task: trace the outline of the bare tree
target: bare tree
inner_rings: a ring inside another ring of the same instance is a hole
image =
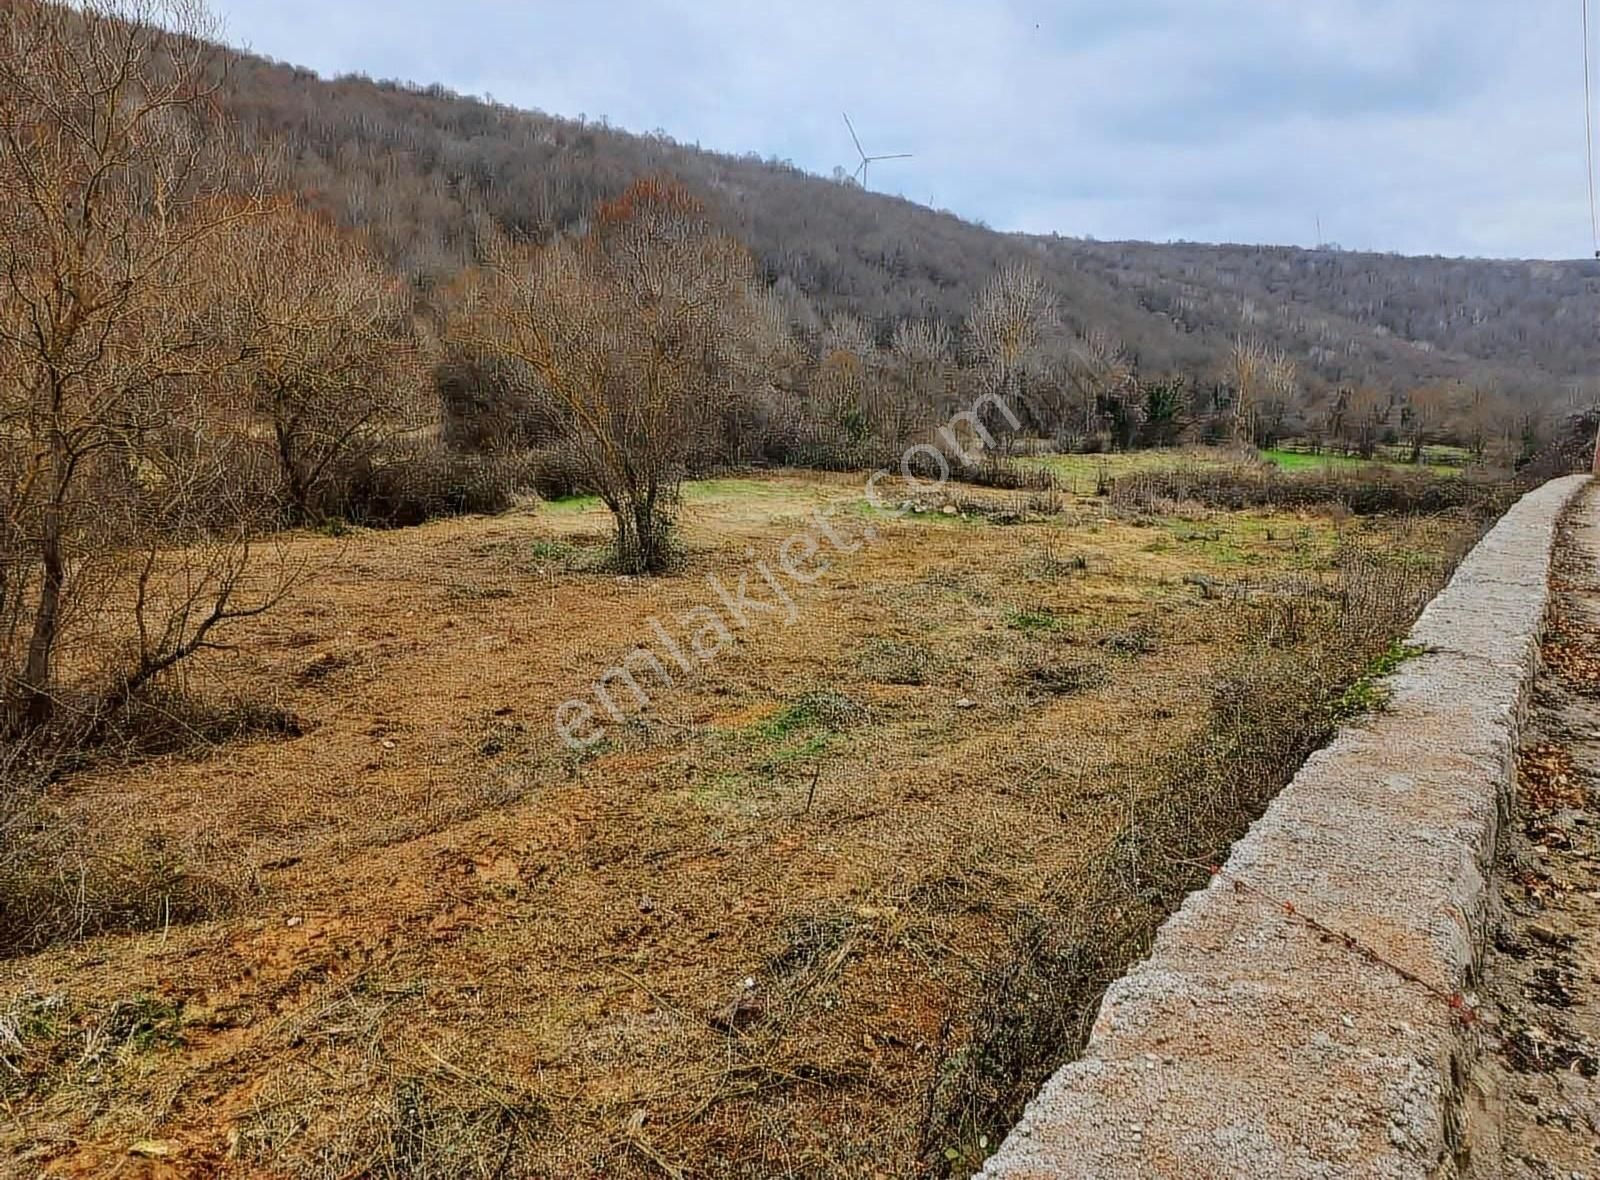
[[[219,329],[239,356],[232,373],[243,394],[246,431],[270,433],[285,514],[292,523],[305,523],[328,505],[330,485],[357,454],[372,455],[387,443],[434,422],[423,388],[423,366],[413,330],[409,292],[359,240],[318,216],[283,206],[265,216],[236,222],[215,240]]]
[[[1341,425],[1343,432],[1342,441],[1347,452],[1353,450],[1362,458],[1371,458],[1375,451],[1379,436],[1389,416],[1390,406],[1388,399],[1371,385],[1360,385],[1350,391]]]
[[[935,321],[907,320],[897,324],[891,343],[892,379],[885,383],[884,405],[878,416],[878,433],[894,447],[901,448],[917,433],[929,425],[935,415],[945,411],[955,376],[955,368],[951,335],[947,327]]]
[[[1491,443],[1504,440],[1510,435],[1514,413],[1497,390],[1479,385],[1473,387],[1457,407],[1460,418],[1462,439],[1474,462],[1482,463],[1486,460]]]
[[[1427,386],[1413,390],[1408,396],[1406,404],[1406,436],[1408,441],[1410,462],[1418,464],[1422,462],[1426,443],[1432,440],[1434,433],[1448,413],[1453,399],[1449,389],[1437,386]]]
[[[1263,410],[1276,413],[1278,406],[1286,407],[1293,397],[1297,384],[1297,367],[1283,350],[1258,337],[1239,337],[1233,342],[1228,359],[1228,378],[1234,393],[1231,433],[1235,446],[1248,447],[1256,446]]]
[[[1082,414],[1082,428],[1085,438],[1095,435],[1101,400],[1109,395],[1115,396],[1125,390],[1132,377],[1132,369],[1121,342],[1104,329],[1091,327],[1073,339],[1068,358],[1068,379],[1078,396]]]
[[[1233,443],[1241,448],[1254,446],[1256,402],[1263,381],[1267,358],[1267,346],[1257,337],[1240,337],[1233,342],[1228,358],[1228,378],[1234,393],[1230,430]]]
[[[700,204],[672,180],[640,180],[615,201],[601,203],[584,235],[532,246],[495,237],[485,242],[486,265],[482,283],[469,297],[467,317],[456,330],[521,365],[533,392],[546,399],[568,424],[587,482],[604,499],[616,522],[618,563],[629,572],[657,571],[668,565],[677,492],[692,445],[719,401],[764,380],[784,337],[778,305],[765,293],[748,250],[714,226]]]
[[[846,313],[835,313],[828,320],[820,336],[816,368],[809,383],[807,406],[810,432],[816,446],[836,462],[861,462],[861,452],[873,430],[868,408],[875,404],[882,377],[881,366],[869,328],[860,318]]]
[[[248,521],[225,519],[229,499],[208,486],[220,469],[216,438],[207,431],[206,393],[224,359],[193,309],[204,303],[203,247],[226,228],[261,212],[260,189],[242,171],[212,97],[211,20],[192,0],[90,0],[74,6],[11,0],[0,23],[0,479],[4,572],[0,574],[0,728],[13,732],[51,718],[64,634],[120,612],[137,638],[115,630],[111,646],[99,635],[72,654],[74,671],[133,644],[131,681],[145,679],[209,642],[214,627],[260,606],[241,603],[236,592],[247,549]],[[166,556],[164,536],[205,541],[230,555],[220,562]],[[129,553],[143,554],[132,590],[118,576]]]
[[[996,272],[977,295],[966,322],[969,345],[982,370],[987,393],[1008,405],[1017,399],[1024,363],[1058,321],[1054,293],[1035,269],[1012,263]]]

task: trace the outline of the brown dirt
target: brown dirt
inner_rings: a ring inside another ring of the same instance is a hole
[[[116,849],[164,848],[240,888],[248,900],[229,918],[147,934],[106,936],[0,964],[0,1050],[0,1144],[18,1173],[155,1177],[495,1174],[554,1176],[908,1175],[941,1027],[1006,918],[1101,847],[1154,747],[1181,740],[1202,710],[1211,669],[1241,641],[1220,587],[1316,577],[1344,527],[1425,554],[1442,548],[1447,524],[1253,513],[1136,522],[1077,499],[1058,517],[1010,526],[934,513],[892,523],[855,514],[857,479],[775,477],[702,485],[686,505],[687,570],[671,579],[628,579],[583,570],[607,523],[596,509],[560,507],[291,545],[318,575],[194,674],[194,682],[275,701],[305,719],[307,734],[82,774],[51,800]],[[824,504],[880,539],[836,564],[801,601],[798,624],[759,623],[695,680],[680,682],[594,754],[573,755],[552,734],[553,709],[649,635],[645,621],[713,601],[705,575],[736,576]],[[1080,692],[1043,687],[1027,670],[1064,661],[1104,667]],[[133,1003],[171,1014],[128,1023]],[[839,715],[806,712],[822,692]]]
[[[1551,627],[1518,770],[1518,794],[1496,863],[1502,914],[1484,964],[1482,1023],[1485,1052],[1471,1095],[1474,1104],[1472,1176],[1563,1180],[1600,1175],[1600,819],[1600,581],[1595,575],[1600,530],[1580,513],[1569,525],[1557,554]]]

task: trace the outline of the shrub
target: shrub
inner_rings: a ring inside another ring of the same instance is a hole
[[[592,494],[594,490],[585,479],[582,458],[569,447],[558,446],[534,452],[530,455],[531,485],[541,498],[548,500],[564,499],[579,495]]]
[[[109,932],[153,930],[217,916],[231,910],[242,895],[241,885],[192,867],[183,851],[154,836],[124,847],[109,843],[48,803],[42,792],[11,786],[0,795],[0,958],[30,953],[59,942],[75,940]]]
[[[527,457],[454,453],[434,443],[363,456],[345,472],[335,498],[321,506],[324,517],[337,517],[371,527],[403,527],[443,516],[502,512],[511,506],[518,491],[533,485],[535,467]]]
[[[975,464],[964,464],[954,458],[949,458],[944,468],[924,451],[913,452],[907,465],[912,475],[919,479],[936,481],[947,475],[952,481],[997,489],[1051,492],[1057,488],[1055,477],[1048,469],[1021,464],[993,453],[987,453]],[[902,471],[899,457],[891,463],[881,464],[897,475]]]
[[[1399,513],[1437,513],[1460,508],[1483,516],[1498,515],[1515,499],[1516,491],[1508,482],[1479,479],[1468,475],[1376,470],[1281,473],[1271,467],[1238,465],[1227,467],[1183,467],[1137,472],[1110,481],[1107,493],[1114,505],[1145,511],[1157,510],[1172,503],[1190,501],[1229,511],[1255,507],[1297,508],[1339,503],[1356,515]]]
[[[0,751],[0,958],[29,953],[53,944],[110,932],[151,930],[210,918],[230,911],[249,889],[236,865],[199,866],[197,852],[151,834],[137,839],[89,828],[80,817],[54,803],[47,788],[68,775],[94,765],[209,749],[220,742],[248,736],[299,736],[303,726],[292,713],[243,700],[209,701],[163,685],[151,685],[111,708],[83,698],[60,712],[74,721],[34,731]]]

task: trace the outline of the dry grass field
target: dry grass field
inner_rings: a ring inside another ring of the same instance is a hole
[[[1352,544],[1434,575],[1472,525],[1457,517],[1351,518],[1340,512],[1116,512],[1089,487],[1055,498],[973,489],[898,519],[863,506],[859,476],[776,475],[696,483],[685,490],[683,572],[668,578],[620,578],[600,570],[608,517],[581,499],[397,531],[299,536],[290,544],[311,573],[289,601],[188,672],[192,691],[273,704],[297,718],[299,733],[240,740],[70,775],[48,794],[52,821],[77,834],[60,874],[155,858],[172,862],[204,900],[150,932],[100,935],[0,961],[0,1149],[16,1175],[203,1176],[900,1177],[941,1159],[957,1173],[993,1144],[928,1142],[926,1112],[988,961],[1019,911],[1064,884],[1122,828],[1161,750],[1180,747],[1204,722],[1216,671],[1261,639],[1244,604],[1270,596],[1311,598]],[[707,576],[733,581],[821,510],[857,544],[796,599],[794,623],[767,613],[694,677],[682,676],[588,751],[572,751],[555,736],[554,711],[652,634],[649,624],[716,601]]]

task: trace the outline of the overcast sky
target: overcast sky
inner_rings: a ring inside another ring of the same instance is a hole
[[[555,114],[593,118],[722,150],[781,157],[818,174],[858,163],[840,112],[848,111],[870,153],[912,151],[916,158],[875,165],[871,185],[1002,228],[1098,237],[1314,244],[1320,215],[1323,239],[1354,248],[1491,256],[1582,257],[1592,250],[1585,178],[1580,0],[1137,0],[961,3],[956,0],[298,0],[214,0],[232,43],[330,75],[347,72],[428,82]]]

